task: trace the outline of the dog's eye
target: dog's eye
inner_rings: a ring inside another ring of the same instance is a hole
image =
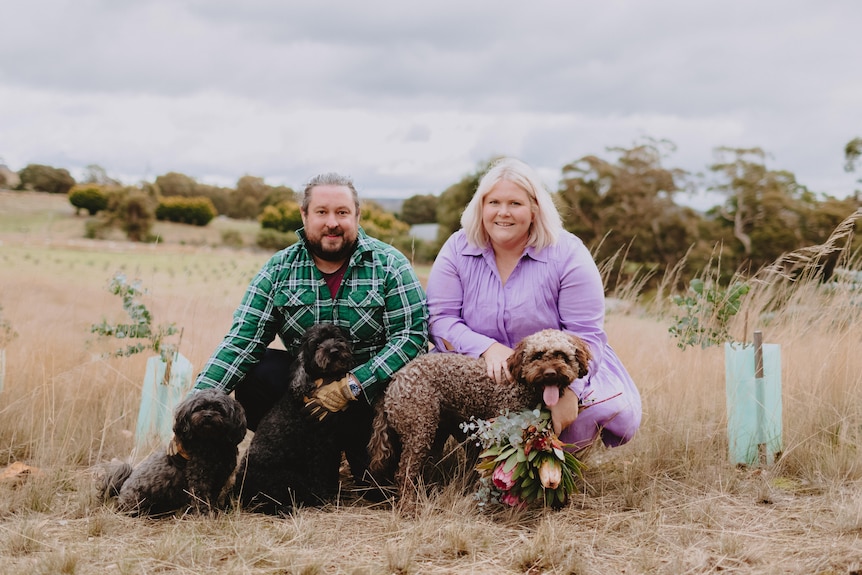
[[[552,358],[560,360],[564,362],[568,362],[568,355],[561,351],[556,351],[552,353]]]
[[[535,352],[537,353],[533,353],[530,357],[530,361],[533,362],[541,360],[543,356],[543,352]]]

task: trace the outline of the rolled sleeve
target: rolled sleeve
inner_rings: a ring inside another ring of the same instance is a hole
[[[408,362],[427,350],[428,335],[427,324],[428,313],[425,293],[412,267],[403,255],[388,246],[388,258],[383,270],[386,277],[383,296],[384,305],[383,320],[385,343],[369,360],[356,367],[352,372],[360,384],[367,399],[371,401],[381,392],[395,373]]]
[[[195,389],[218,388],[229,394],[244,376],[263,356],[267,347],[276,338],[278,322],[277,313],[273,303],[273,288],[271,262],[261,270],[250,284],[234,314],[231,328],[210,358],[196,380]]]

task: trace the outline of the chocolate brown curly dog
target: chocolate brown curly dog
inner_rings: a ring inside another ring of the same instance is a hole
[[[473,418],[489,419],[506,410],[518,411],[535,407],[542,401],[552,404],[572,381],[586,375],[591,355],[586,343],[577,337],[559,330],[544,330],[525,338],[517,345],[509,359],[509,368],[514,380],[510,385],[498,385],[488,377],[484,360],[455,353],[430,353],[414,359],[395,374],[382,400],[377,403],[372,435],[369,445],[371,460],[370,471],[381,478],[393,469],[401,509],[410,513],[415,507],[417,496],[416,484],[426,463],[451,434],[458,434],[458,425]]]

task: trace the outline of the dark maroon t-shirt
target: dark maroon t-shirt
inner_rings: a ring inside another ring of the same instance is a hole
[[[346,270],[347,264],[346,260],[339,269],[330,274],[321,272],[327,284],[332,298],[335,299],[336,296]]]

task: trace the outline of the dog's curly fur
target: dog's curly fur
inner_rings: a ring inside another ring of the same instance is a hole
[[[458,426],[472,418],[489,419],[506,410],[517,411],[534,407],[542,402],[544,386],[557,386],[561,392],[575,379],[586,375],[591,355],[587,344],[577,337],[558,330],[544,330],[525,338],[517,345],[509,359],[508,366],[514,380],[512,385],[500,386],[488,377],[484,360],[455,353],[432,353],[417,357],[396,373],[385,393],[383,400],[377,404],[369,450],[371,457],[370,470],[377,477],[386,477],[394,467],[396,487],[401,508],[408,511],[415,506],[417,499],[416,482],[426,464],[450,435],[464,437]]]
[[[323,423],[308,421],[302,412],[305,400],[315,388],[315,380],[322,379],[327,383],[342,378],[353,365],[352,345],[342,329],[332,324],[318,324],[308,329],[302,339],[298,356],[289,375],[289,387],[282,399],[262,418],[237,473],[236,490],[244,508],[271,514],[287,514],[296,505],[319,505],[329,500],[338,491],[341,454],[334,427],[339,425],[339,414],[333,414]]]
[[[187,508],[196,513],[210,513],[222,504],[227,485],[237,465],[238,445],[246,435],[246,421],[242,406],[232,397],[220,390],[208,389],[190,395],[177,406],[174,417],[174,454],[164,449],[153,453],[134,469],[127,463],[116,464],[106,471],[97,487],[99,498],[106,502],[116,496],[118,510],[133,515],[163,515]]]

